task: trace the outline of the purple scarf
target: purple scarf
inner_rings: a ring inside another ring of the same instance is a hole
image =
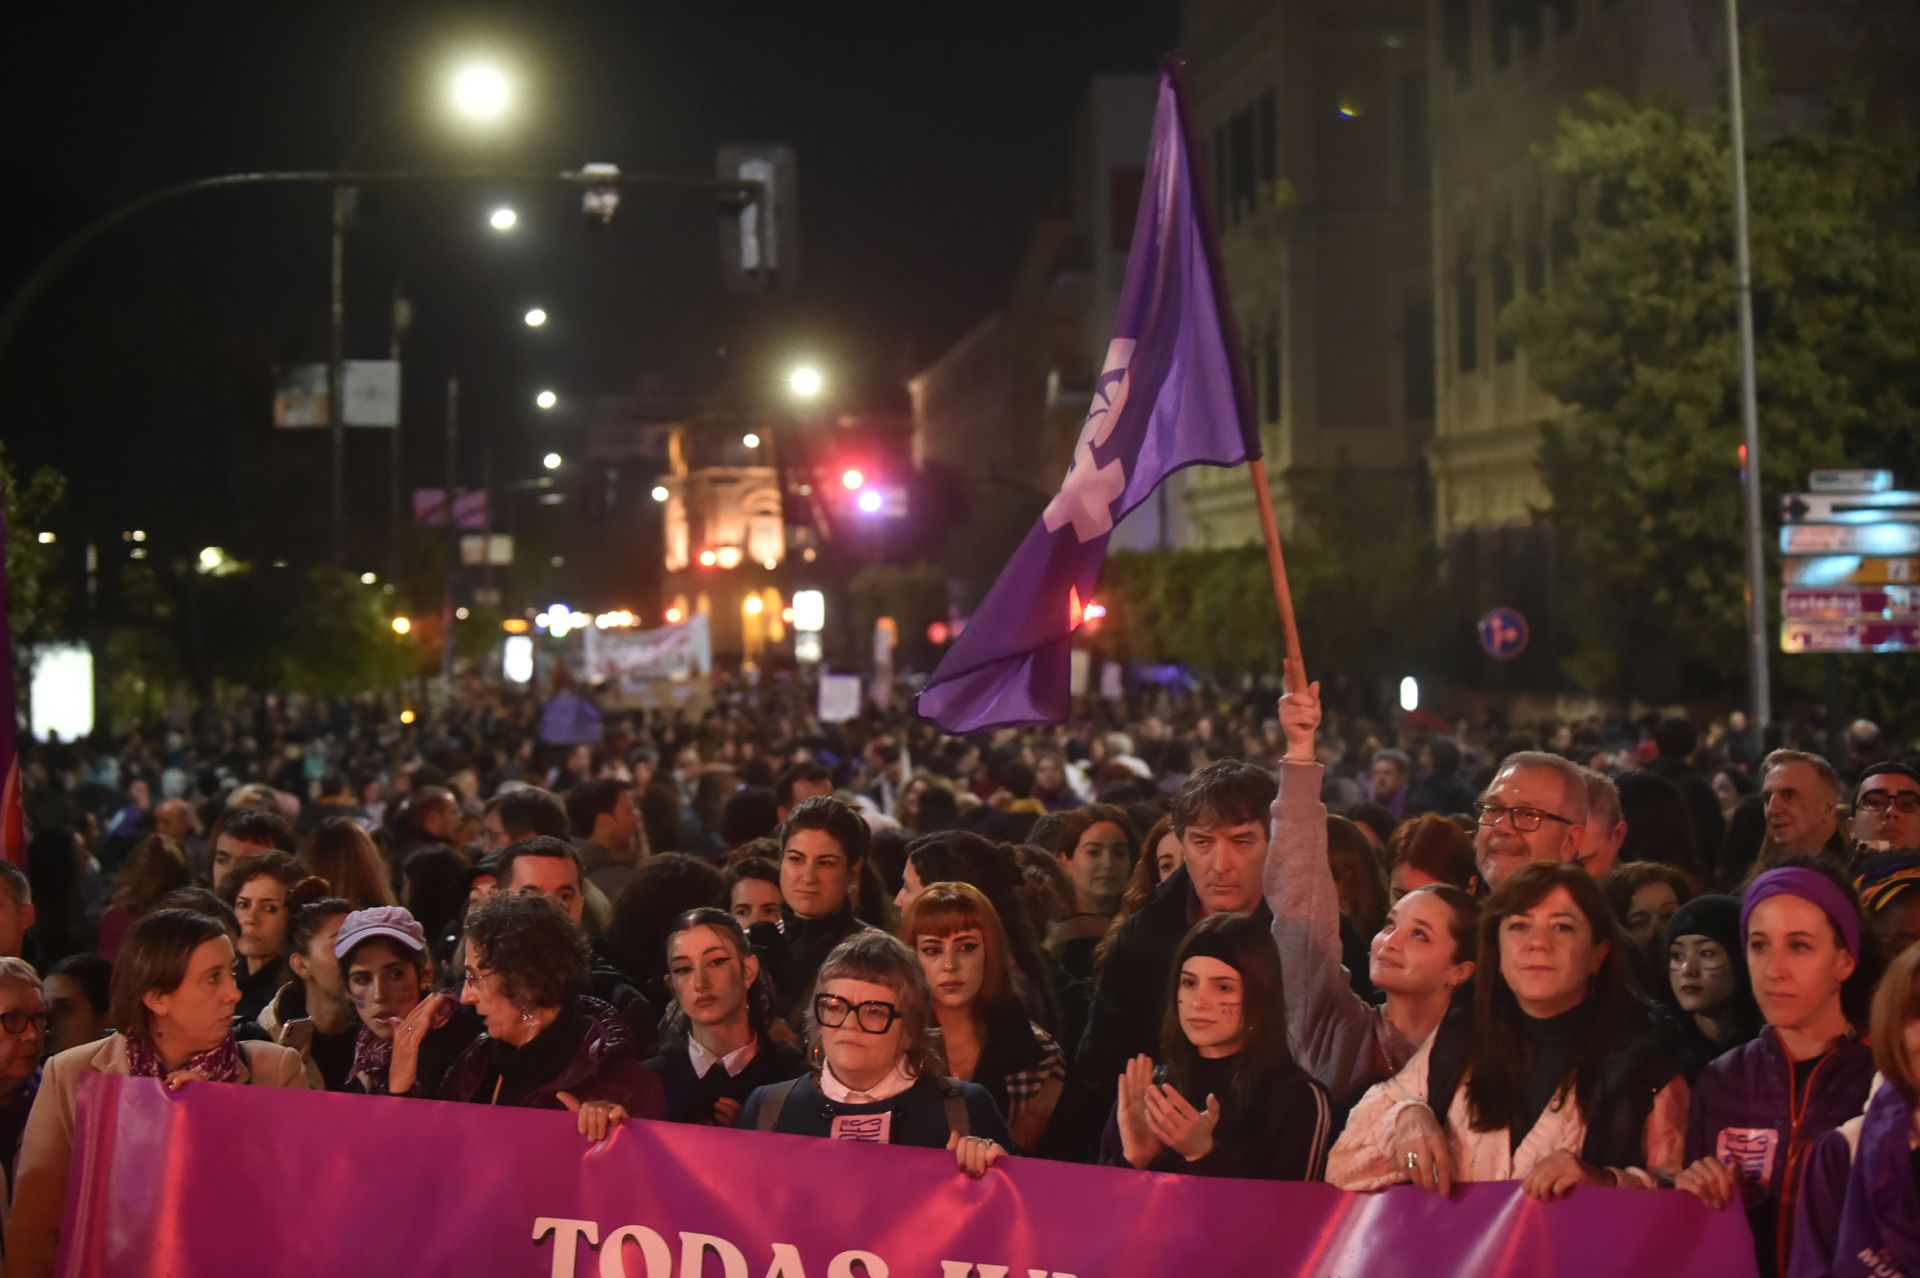
[[[348,1076],[352,1079],[359,1079],[369,1094],[382,1095],[389,1093],[389,1081],[394,1041],[392,1037],[382,1038],[363,1024],[356,1039],[354,1057]],[[423,1038],[449,1023],[460,1006],[450,1000],[444,1000],[436,1008]]]
[[[235,1083],[240,1081],[241,1059],[237,1041],[230,1031],[219,1045],[192,1057],[177,1071],[167,1071],[153,1042],[144,1034],[125,1035],[127,1053],[132,1076],[165,1079],[172,1073],[187,1072],[207,1082]]]
[[[1920,1275],[1920,1192],[1916,1188],[1909,1144],[1915,1108],[1913,1102],[1890,1084],[1883,1084],[1869,1103],[1848,1180],[1831,1270],[1835,1276],[1871,1278],[1886,1274]]]

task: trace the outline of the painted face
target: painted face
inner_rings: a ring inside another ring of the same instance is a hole
[[[970,1007],[981,993],[986,969],[985,941],[978,927],[964,927],[946,936],[923,934],[915,939],[916,952],[937,1004],[950,1009],[961,1010]]]
[[[1850,830],[1854,842],[1886,842],[1891,850],[1902,851],[1920,848],[1920,786],[1909,778],[1895,773],[1881,773],[1867,778],[1856,797]]]
[[[1179,867],[1184,858],[1184,848],[1179,837],[1170,832],[1163,836],[1158,846],[1153,851],[1156,863],[1157,881],[1163,881]]]
[[[781,898],[779,886],[762,879],[744,878],[736,883],[731,892],[730,911],[744,930],[758,923],[779,923],[781,916]]]
[[[1186,866],[1204,913],[1251,913],[1260,903],[1268,834],[1263,824],[1257,821],[1233,825],[1199,824],[1188,827],[1181,836]]]
[[[37,986],[10,980],[0,984],[0,1016],[17,1015],[23,1022],[19,1032],[10,1031],[0,1024],[0,1079],[12,1085],[24,1082],[40,1064],[47,1048],[47,1004],[42,990]]]
[[[1475,853],[1481,876],[1490,888],[1498,886],[1509,874],[1534,860],[1563,861],[1570,859],[1578,841],[1572,831],[1585,829],[1563,815],[1568,799],[1561,775],[1547,768],[1522,766],[1501,771],[1481,800],[1484,806],[1476,832]],[[1515,825],[1516,811],[1523,824],[1539,818],[1539,828],[1524,832]]]
[[[746,1016],[747,992],[757,972],[757,960],[749,955],[744,962],[730,939],[711,926],[702,925],[673,934],[668,945],[669,979],[673,994],[692,1023],[702,1025],[728,1024]]]
[[[850,1010],[839,1027],[820,1026],[819,1035],[826,1062],[842,1082],[855,1087],[874,1084],[887,1075],[901,1059],[905,1049],[905,1025],[897,1016],[884,1033],[870,1033],[860,1027],[857,1014]],[[865,1002],[881,1002],[898,1009],[903,999],[891,986],[858,980],[839,978],[822,983],[817,992],[842,1000],[850,1009]]]
[[[1768,770],[1763,781],[1762,793],[1769,833],[1780,848],[1789,852],[1818,852],[1835,832],[1837,799],[1821,776],[1811,765],[1796,761],[1777,764]]]
[[[1606,942],[1596,943],[1591,925],[1565,888],[1556,887],[1530,909],[1507,916],[1498,924],[1502,974],[1524,1013],[1537,1018],[1550,1017],[1572,1009],[1584,999],[1590,981],[1606,960]]]
[[[1062,858],[1075,889],[1077,910],[1088,913],[1111,914],[1117,905],[1131,867],[1128,839],[1116,823],[1103,821],[1095,823],[1082,833],[1071,852]]]
[[[852,884],[852,871],[847,856],[838,841],[824,831],[808,829],[794,832],[788,840],[781,859],[781,891],[786,904],[801,918],[827,918],[839,913],[847,904]]]
[[[1668,948],[1669,981],[1678,1006],[1691,1015],[1710,1012],[1725,1005],[1734,995],[1737,987],[1734,958],[1720,942],[1701,935],[1677,936]]]
[[[1459,985],[1471,971],[1470,954],[1454,955],[1455,945],[1451,930],[1452,910],[1435,893],[1416,892],[1395,902],[1369,948],[1369,975],[1375,985],[1385,992],[1406,995],[1422,995]]]
[[[469,940],[460,1001],[473,1007],[483,1019],[488,1035],[497,1041],[517,1043],[525,1023],[521,1011],[506,994],[504,979],[489,965],[483,949]]]
[[[513,861],[504,889],[522,895],[548,895],[559,901],[575,924],[580,924],[584,912],[585,899],[581,889],[578,867],[570,858],[557,856],[521,856]]]
[[[1638,945],[1651,951],[1665,934],[1666,926],[1678,910],[1680,903],[1672,886],[1659,880],[1644,884],[1632,893],[1625,925],[1628,933]]]
[[[1768,1024],[1778,1029],[1797,1029],[1813,1025],[1838,1005],[1842,983],[1854,972],[1855,960],[1839,943],[1831,921],[1817,905],[1803,897],[1778,895],[1761,900],[1748,917],[1746,958],[1755,997]]]
[[[346,973],[347,997],[364,1025],[379,1038],[390,1039],[401,1022],[421,1002],[423,978],[417,958],[390,941],[378,939],[359,944],[351,953]]]
[[[77,982],[65,973],[49,975],[42,984],[48,1015],[46,1052],[50,1055],[99,1038],[104,1027],[102,1014],[94,1008]]]
[[[223,935],[199,944],[190,954],[186,974],[180,985],[168,993],[150,989],[142,999],[151,1016],[156,1035],[191,1055],[216,1048],[229,1035],[232,1014],[241,997],[233,973],[235,953],[232,943]]]
[[[264,875],[257,875],[241,885],[235,897],[234,908],[240,926],[239,955],[258,962],[268,962],[280,956],[286,948],[288,918],[285,906],[287,889],[278,879]]]
[[[1191,956],[1182,963],[1177,990],[1177,1012],[1183,1034],[1202,1057],[1217,1058],[1234,1054],[1244,1045],[1246,1032],[1243,980],[1239,971],[1224,961],[1208,956]]]

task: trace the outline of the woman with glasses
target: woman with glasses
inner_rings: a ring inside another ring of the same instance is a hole
[[[11,1197],[13,1164],[40,1079],[40,1069],[49,1038],[47,1006],[41,983],[31,966],[19,958],[0,957],[0,1175],[4,1175],[7,1197]]]
[[[1727,1051],[1751,1040],[1761,1023],[1739,937],[1740,902],[1729,895],[1697,896],[1680,906],[1665,928],[1668,1003],[1681,1014],[1684,1043],[1681,1060],[1683,1073],[1692,1081],[1707,1063]]]
[[[1872,1050],[1860,1038],[1858,1028],[1866,1024],[1877,970],[1864,936],[1857,903],[1845,884],[1811,858],[1797,858],[1757,876],[1742,897],[1740,922],[1745,960],[1766,1029],[1757,1038],[1715,1059],[1699,1075],[1687,1120],[1686,1165],[1675,1184],[1716,1209],[1741,1203],[1754,1236],[1761,1274],[1783,1273],[1792,1251],[1792,1231],[1804,1162],[1817,1139],[1863,1111],[1875,1069]]]
[[[806,1029],[812,1074],[752,1092],[736,1125],[743,1128],[871,1143],[951,1149],[964,1173],[977,1178],[1008,1151],[1011,1141],[1003,1120],[986,1091],[973,1083],[945,1077],[945,1064],[933,1029],[931,992],[918,960],[902,942],[879,931],[866,931],[843,941],[821,965],[810,1002]]]
[[[233,1010],[239,1000],[234,950],[224,921],[194,911],[161,908],[146,912],[129,930],[113,975],[111,1021],[122,1029],[104,1040],[75,1047],[48,1061],[23,1138],[15,1178],[15,1195],[6,1230],[6,1266],[11,1278],[40,1278],[53,1272],[71,1161],[76,1099],[84,1082],[96,1074],[154,1078],[173,1090],[192,1082],[232,1083],[305,1089],[308,1079],[299,1053],[279,1045],[234,1039]]]
[[[768,1037],[772,1000],[741,925],[724,909],[705,907],[684,912],[670,927],[664,945],[668,985],[674,998],[659,1050],[646,1064],[664,1083],[668,1121],[731,1126],[739,1116],[744,1102],[756,1088],[792,1079],[807,1072],[806,1056],[794,1045]]]
[[[482,900],[468,915],[461,1001],[480,1014],[485,1031],[452,1066],[441,1088],[442,1099],[498,1105],[568,1110],[577,1114],[580,1133],[597,1142],[629,1117],[658,1118],[664,1113],[661,1083],[634,1052],[625,1020],[612,1006],[585,994],[592,960],[588,942],[557,899],[548,896],[496,893]]]
[[[1118,1096],[1101,1142],[1101,1163],[1163,1172],[1273,1180],[1318,1180],[1324,1171],[1333,1114],[1325,1089],[1292,1061],[1283,1011],[1281,961],[1267,928],[1251,917],[1222,912],[1198,922],[1178,946],[1162,1029],[1163,1065],[1157,1072],[1148,1056],[1135,1056],[1118,1082]]]
[[[1444,1025],[1397,1075],[1370,1089],[1352,1114],[1329,1159],[1327,1180],[1345,1189],[1370,1190],[1406,1182],[1446,1194],[1454,1181],[1521,1180],[1529,1197],[1559,1199],[1583,1184],[1649,1189],[1679,1169],[1689,1088],[1677,1068],[1678,1031],[1664,1015],[1633,992],[1623,938],[1594,880],[1580,866],[1536,861],[1507,876],[1482,911],[1471,1030],[1463,1038]]]
[[[954,1078],[976,1082],[985,1088],[1007,1120],[1015,1145],[1026,1152],[1037,1149],[1063,1093],[1067,1074],[1065,1055],[1055,1040],[1028,1017],[1017,996],[1005,932],[994,906],[973,886],[961,883],[930,884],[906,906],[900,927],[901,938],[914,949],[931,990],[934,1014],[948,1068]]]

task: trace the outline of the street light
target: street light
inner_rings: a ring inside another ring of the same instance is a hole
[[[655,485],[651,491],[651,496],[654,501],[658,503],[665,503],[669,498],[670,494],[668,489],[663,485]]]
[[[543,410],[551,410],[557,405],[557,395],[551,388],[539,392],[535,399],[537,407]]]
[[[404,636],[410,633],[412,626],[410,619],[406,616],[401,615],[393,617],[390,624],[395,635]]]
[[[803,364],[794,367],[788,374],[787,383],[790,392],[797,399],[808,401],[818,398],[824,389],[824,377],[818,369],[810,365]]]
[[[510,207],[503,206],[493,210],[489,218],[489,223],[494,230],[504,232],[513,229],[516,225],[518,220],[516,211]]]
[[[470,120],[490,123],[505,114],[511,102],[512,92],[508,78],[499,67],[484,63],[471,63],[461,67],[454,73],[451,83],[451,100],[456,112]]]
[[[546,324],[548,319],[548,313],[540,307],[535,307],[528,310],[524,317],[524,322],[528,327],[537,328]]]
[[[42,531],[38,533],[36,540],[40,545],[48,545],[55,544],[57,538],[55,533],[51,531]]]
[[[377,574],[371,571],[362,572],[359,579],[362,585],[373,586],[378,581]],[[203,552],[203,561],[205,556],[205,552]]]
[[[862,472],[856,468],[849,468],[842,473],[841,480],[843,486],[850,491],[858,490],[864,485],[865,478]]]
[[[755,433],[748,433],[743,436],[742,442],[745,447],[749,449],[757,449],[761,443],[761,439],[759,435]]]
[[[562,465],[563,460],[560,454],[556,452],[548,452],[543,458],[543,465],[548,470],[557,470]]]
[[[862,512],[870,515],[879,513],[883,505],[883,499],[878,490],[868,489],[860,494],[857,500],[858,507]]]

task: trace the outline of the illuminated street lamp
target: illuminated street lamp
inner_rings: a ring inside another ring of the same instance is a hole
[[[548,313],[542,308],[536,306],[525,312],[524,321],[529,328],[538,328],[546,324],[548,320]]]
[[[787,379],[787,385],[790,392],[797,400],[809,401],[817,399],[824,390],[824,378],[822,373],[812,365],[801,364],[790,370]]]
[[[546,389],[539,392],[535,399],[536,406],[543,410],[551,410],[557,405],[557,393],[550,389]]]
[[[653,500],[658,503],[665,503],[669,498],[670,494],[668,489],[663,485],[656,485],[652,489],[650,494]]]
[[[37,534],[37,542],[42,545],[48,545],[55,544],[57,538],[55,533],[51,531],[42,531]]]
[[[857,500],[857,506],[862,512],[870,515],[879,513],[883,505],[883,499],[878,490],[868,489],[860,494]]]
[[[393,617],[390,624],[395,635],[404,636],[410,633],[412,626],[410,619],[403,615]]]
[[[505,232],[515,228],[518,219],[516,211],[510,207],[502,206],[493,210],[489,218],[489,223],[495,231]]]
[[[850,491],[858,490],[864,485],[865,478],[862,472],[856,468],[849,468],[842,473],[841,480],[843,487]]]
[[[759,435],[755,433],[748,433],[743,436],[742,442],[745,447],[749,449],[757,449],[760,445],[762,441]]]
[[[359,579],[362,585],[373,586],[377,581],[377,576],[373,571],[362,572]],[[202,551],[203,563],[207,552]]]
[[[459,115],[476,122],[492,122],[504,115],[511,104],[512,94],[511,84],[503,71],[496,65],[476,62],[464,65],[454,72],[450,86],[452,106]]]
[[[558,452],[548,452],[543,458],[543,465],[548,470],[557,470],[563,463],[563,459]]]

